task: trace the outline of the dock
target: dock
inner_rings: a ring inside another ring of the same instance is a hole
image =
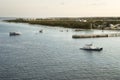
[[[120,33],[111,33],[109,34],[91,34],[79,35],[72,35],[72,38],[76,39],[79,38],[96,38],[109,37],[120,37]]]

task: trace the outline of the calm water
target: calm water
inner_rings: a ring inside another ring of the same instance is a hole
[[[37,25],[21,24],[10,23],[0,22],[0,80],[119,80],[120,78],[120,39],[119,37],[105,38],[83,39],[72,39],[72,34],[79,34],[98,33],[102,33],[100,30],[96,30],[92,31],[88,30],[79,32],[75,32],[71,29],[67,29],[70,30],[67,32],[65,28],[52,28],[50,27]],[[101,46],[105,49],[104,50],[100,52],[91,52],[79,50],[79,48],[84,46],[84,44],[93,42],[97,46]],[[22,33],[22,35],[18,36],[10,37],[9,34],[10,31],[17,31]],[[42,29],[44,30],[42,34],[38,32],[41,28]],[[111,32],[113,31],[105,31],[104,33]],[[64,30],[61,33],[60,30]]]

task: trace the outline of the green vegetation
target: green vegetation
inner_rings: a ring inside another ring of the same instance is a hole
[[[44,19],[40,18],[39,20],[39,18],[35,19],[26,19],[20,18],[13,20],[5,20],[8,22],[24,23],[34,24],[43,25],[52,26],[52,27],[56,26],[68,28],[75,28],[86,29],[90,29],[92,27],[94,29],[102,29],[108,27],[110,27],[110,24],[120,24],[120,18],[118,17],[113,18],[115,17],[107,17],[109,18],[105,17],[92,17],[94,18],[90,17],[86,18],[88,17],[84,18],[48,18]]]
[[[60,20],[48,20],[44,19],[40,20],[31,20],[21,19],[18,19],[14,20],[5,20],[8,22],[14,22],[19,23],[23,23],[36,24],[43,25],[54,26],[52,27],[56,26],[68,28],[76,28],[89,29],[90,27],[90,23],[86,22],[74,21]]]

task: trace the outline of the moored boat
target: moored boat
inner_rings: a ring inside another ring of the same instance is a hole
[[[19,32],[9,32],[9,35],[12,36],[21,35],[21,33]]]
[[[43,32],[42,28],[40,31],[39,29],[39,33],[43,33]]]

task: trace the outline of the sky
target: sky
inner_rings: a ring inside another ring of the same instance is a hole
[[[120,16],[120,0],[0,0],[0,17],[116,17]]]

